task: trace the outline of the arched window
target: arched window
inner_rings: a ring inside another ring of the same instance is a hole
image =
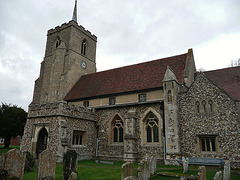
[[[59,36],[56,42],[56,48],[61,45],[61,40]]]
[[[112,122],[112,142],[116,142],[115,143],[119,142],[123,142],[123,134],[124,134],[123,130],[124,130],[123,126],[123,122],[119,116],[116,116]]]
[[[206,112],[206,101],[202,101],[203,108],[203,112]]]
[[[157,117],[151,112],[149,112],[145,119],[146,133],[147,138],[146,136],[147,143],[159,142],[159,121]]]
[[[172,94],[170,89],[168,92],[168,103],[172,103]]]
[[[81,54],[84,56],[86,56],[87,43],[85,39],[82,41],[81,48]]]
[[[212,112],[213,112],[213,104],[212,100],[210,100],[208,101],[209,107],[209,111]]]
[[[200,104],[197,100],[196,105],[196,112],[199,113],[200,113]]]

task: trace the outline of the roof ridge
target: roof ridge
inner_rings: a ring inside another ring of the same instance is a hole
[[[144,62],[133,64],[120,67],[110,69],[97,72],[89,74],[84,75],[82,76],[87,76],[100,73],[109,72],[115,70],[124,68],[131,67],[139,65],[141,65],[153,62],[154,61],[167,60],[165,59],[174,58],[180,56],[187,55],[187,53],[182,53],[184,54],[174,55],[176,56],[171,56],[163,58],[151,60]]]
[[[227,67],[219,69],[211,70],[207,71],[203,71],[204,73],[211,72],[219,71],[223,70],[236,68],[240,68],[240,66],[235,66],[233,67]]]

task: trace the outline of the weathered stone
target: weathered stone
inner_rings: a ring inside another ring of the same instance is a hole
[[[68,180],[77,180],[77,173],[76,172],[72,172],[70,175]]]
[[[131,162],[127,162],[123,164],[121,168],[121,178],[122,180],[127,177],[132,176],[134,176],[134,164]]]
[[[223,180],[230,180],[230,160],[229,162],[228,160],[224,162],[224,169]]]
[[[48,150],[43,151],[39,156],[38,170],[37,175],[37,179],[40,180],[44,179],[45,178],[55,179],[55,174],[56,160],[56,156],[54,155],[52,151],[47,149]]]
[[[156,174],[156,165],[157,165],[156,161],[156,157],[155,156],[151,156],[150,161],[150,176],[152,176]]]
[[[216,173],[213,180],[221,180],[222,178],[222,171],[220,171],[216,172]]]
[[[139,163],[138,172],[138,179],[141,180],[148,180],[150,177],[150,170],[151,172],[149,158],[146,156],[144,160],[143,160]]]
[[[204,166],[199,166],[198,171],[198,178],[196,179],[201,180],[206,180],[206,167]]]
[[[183,173],[187,173],[188,171],[189,162],[189,158],[182,157],[183,167]]]
[[[12,176],[18,177],[19,179],[23,179],[24,170],[25,162],[25,155],[20,150],[16,149],[13,149],[2,155],[2,157],[0,161],[0,167],[1,167],[5,170],[9,172],[9,176],[11,177]]]
[[[129,176],[129,177],[124,178],[124,180],[137,180],[137,177],[133,176]]]

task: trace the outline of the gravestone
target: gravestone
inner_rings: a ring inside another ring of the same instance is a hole
[[[134,176],[132,176],[124,178],[124,180],[136,180],[138,179]]]
[[[152,176],[156,174],[156,157],[155,156],[151,156],[150,161],[150,176]]]
[[[138,180],[148,180],[150,177],[150,163],[148,157],[146,157],[146,158],[142,160],[139,164],[138,171]]]
[[[1,160],[1,168],[9,172],[9,177],[14,176],[20,179],[23,179],[24,170],[25,162],[25,155],[19,150],[17,149],[13,149],[2,155]]]
[[[230,180],[230,161],[226,160],[225,162],[224,160],[224,167],[223,180]]]
[[[77,153],[75,150],[69,150],[64,154],[63,159],[63,173],[64,179],[73,180],[77,179],[78,168]]]
[[[221,180],[222,178],[222,171],[220,171],[216,172],[216,173],[213,180]]]
[[[55,179],[55,172],[56,162],[56,158],[52,151],[47,149],[48,150],[44,150],[39,156],[38,170],[37,174],[37,178],[38,180],[47,179]]]
[[[121,178],[122,180],[128,177],[133,176],[134,176],[134,166],[133,162],[127,162],[123,164],[121,168]]]
[[[196,179],[201,180],[206,180],[206,167],[204,166],[199,166],[198,171],[198,178]]]
[[[183,173],[187,173],[188,171],[189,162],[189,158],[187,157],[188,158],[182,157],[183,167]]]

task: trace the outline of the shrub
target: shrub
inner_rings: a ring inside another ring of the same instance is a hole
[[[72,172],[78,173],[76,172],[77,170],[77,166],[76,168],[77,160],[77,155],[76,151],[72,150],[69,150],[64,154],[63,159],[63,172],[64,180],[68,180],[70,175],[71,175]]]

